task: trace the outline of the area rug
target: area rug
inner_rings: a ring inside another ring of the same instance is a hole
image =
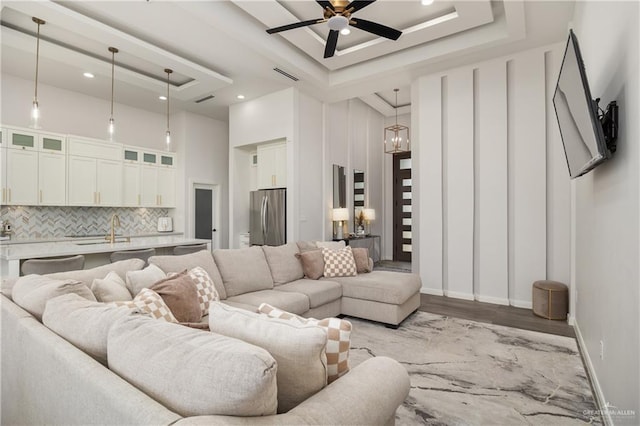
[[[396,423],[400,425],[426,424],[431,425],[574,425],[588,423],[601,424],[601,419],[595,414],[597,409],[575,340],[571,338],[470,321],[417,311],[396,330],[390,329],[381,324],[348,317],[353,325],[350,355],[350,362],[352,367],[373,356],[387,356],[399,361],[410,373],[411,387],[409,395],[397,412]]]

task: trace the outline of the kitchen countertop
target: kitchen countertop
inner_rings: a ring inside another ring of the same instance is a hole
[[[130,242],[124,242],[125,236],[117,237],[117,242],[113,243],[106,242],[103,238],[70,238],[64,241],[11,244],[0,244],[0,259],[7,261],[35,258],[41,258],[82,254],[107,253],[123,250],[129,250],[149,248],[171,247],[175,246],[205,243],[210,243],[209,240],[190,238],[174,235],[164,235],[160,236],[132,237]]]
[[[98,240],[109,234],[107,232],[99,234],[91,235],[65,236],[38,238],[16,239],[12,238],[0,239],[0,247],[5,245],[24,244],[44,243],[51,242],[69,242],[85,240]],[[136,235],[129,234],[115,233],[118,238],[124,238],[128,237],[132,238],[164,236],[183,236],[184,232],[159,232],[155,233],[135,234]]]

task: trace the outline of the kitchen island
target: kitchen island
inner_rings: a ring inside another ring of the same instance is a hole
[[[173,235],[164,235],[160,236],[131,237],[129,242],[123,237],[118,237],[115,243],[106,242],[104,238],[86,239],[73,239],[55,242],[40,242],[16,244],[0,244],[0,278],[19,277],[21,262],[27,259],[45,258],[76,255],[81,254],[85,256],[85,269],[109,263],[109,257],[112,252],[119,251],[155,248],[158,255],[172,254],[172,249],[177,246],[207,243],[210,249],[210,240],[199,239]]]

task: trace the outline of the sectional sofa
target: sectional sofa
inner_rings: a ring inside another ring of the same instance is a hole
[[[390,358],[378,357],[366,361],[285,412],[276,413],[274,403],[277,364],[268,351],[238,339],[128,313],[124,318],[116,308],[95,302],[92,294],[68,294],[64,283],[59,297],[41,302],[39,307],[26,306],[30,310],[61,311],[63,319],[73,331],[103,351],[104,359],[78,344],[74,336],[56,334],[38,319],[40,315],[24,309],[12,301],[14,280],[3,282],[2,311],[2,424],[374,424],[394,424],[396,410],[409,393],[409,381],[406,369]],[[305,278],[300,251],[315,250],[315,244],[289,244],[278,247],[252,247],[247,249],[206,251],[181,256],[154,256],[148,262],[168,274],[199,266],[208,272],[223,305],[241,312],[255,312],[260,304],[265,303],[302,316],[319,318],[350,315],[396,326],[419,306],[420,279],[417,275],[378,271],[361,273],[356,276],[315,279]],[[88,270],[51,274],[42,278],[60,282],[73,281],[69,286],[90,288],[94,279],[103,279],[112,270],[124,280],[130,271],[145,271],[143,261],[132,259]],[[96,319],[97,314],[119,319],[111,323]],[[304,326],[304,333],[318,333],[316,326]],[[128,376],[146,373],[147,377],[137,381]],[[307,381],[305,377],[299,377],[301,385]]]

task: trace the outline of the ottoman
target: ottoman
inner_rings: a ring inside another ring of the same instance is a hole
[[[566,320],[568,309],[568,287],[564,284],[559,282],[546,280],[533,282],[532,295],[532,310],[535,315],[549,319],[556,320]]]

